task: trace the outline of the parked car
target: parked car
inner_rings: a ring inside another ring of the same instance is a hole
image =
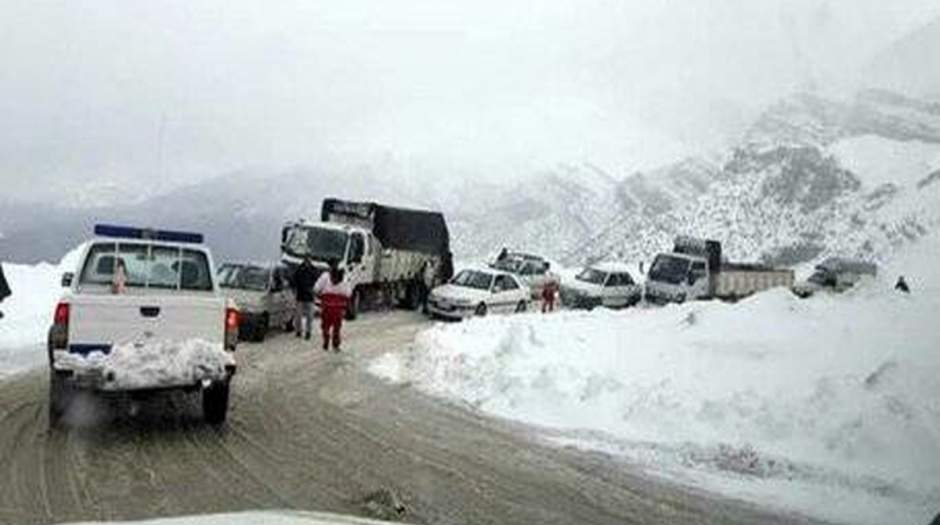
[[[490,267],[499,270],[514,274],[531,290],[531,298],[540,299],[545,286],[553,281],[557,286],[559,282],[559,277],[551,271],[549,262],[540,256],[518,252],[507,252],[506,256],[490,263]]]
[[[156,391],[177,390],[201,392],[204,418],[212,424],[224,423],[228,409],[230,382],[236,371],[235,349],[237,344],[238,312],[234,304],[219,293],[210,251],[203,243],[201,234],[98,224],[93,239],[83,248],[77,267],[62,276],[62,286],[67,288],[56,307],[48,334],[49,384],[49,421],[54,427],[69,410],[79,391],[101,394],[144,394]]]
[[[629,272],[629,266],[619,263],[601,263],[584,268],[572,281],[565,282],[560,291],[562,305],[572,308],[592,309],[599,306],[603,306],[611,308],[621,308],[636,305],[642,298],[643,292],[642,287],[636,283]]]
[[[428,307],[429,313],[434,317],[453,319],[461,319],[472,316],[484,316],[490,313],[502,313],[523,312],[527,310],[531,299],[528,287],[516,276],[510,273],[490,268],[463,269],[447,284],[434,288],[429,296]]]
[[[805,281],[795,284],[791,289],[794,294],[802,298],[809,297],[819,291],[842,292],[854,286],[858,281],[867,276],[874,278],[877,274],[877,265],[866,261],[839,257],[830,257],[815,267],[814,273]]]
[[[240,339],[260,342],[264,340],[269,330],[274,327],[288,330],[292,327],[295,304],[294,296],[288,285],[288,269],[284,266],[273,263],[259,264],[237,263],[225,263],[220,266],[217,275],[222,294],[236,302],[240,312],[239,335]]]

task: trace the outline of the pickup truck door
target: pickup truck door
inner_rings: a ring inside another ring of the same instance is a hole
[[[367,256],[367,244],[365,238],[362,233],[355,232],[351,235],[349,245],[347,258],[346,275],[352,288],[361,283],[371,282],[372,269],[370,264],[374,258]]]

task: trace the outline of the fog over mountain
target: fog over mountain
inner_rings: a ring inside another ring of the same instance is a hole
[[[661,241],[674,230],[694,227],[694,209],[723,189],[752,179],[729,167],[738,155],[765,154],[753,149],[755,133],[766,127],[775,142],[791,142],[816,149],[793,153],[825,171],[830,147],[847,137],[884,136],[903,128],[911,133],[899,142],[932,141],[936,66],[924,61],[937,33],[940,4],[919,0],[884,3],[836,0],[681,2],[545,2],[536,10],[513,4],[478,2],[444,6],[429,1],[397,6],[359,0],[337,6],[304,2],[266,6],[237,2],[177,3],[171,8],[106,1],[88,5],[23,4],[9,7],[0,27],[5,39],[1,110],[6,124],[0,132],[0,260],[53,259],[88,232],[94,221],[107,220],[201,229],[223,257],[252,258],[276,256],[278,227],[284,219],[317,215],[320,199],[332,195],[438,208],[448,213],[459,255],[472,256],[505,241],[573,259],[644,255],[631,249],[625,225]],[[760,246],[769,257],[777,246]]]

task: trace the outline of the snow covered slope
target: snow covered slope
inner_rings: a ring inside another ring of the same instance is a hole
[[[0,321],[0,376],[4,375],[40,362],[45,358],[45,347],[46,333],[51,323],[55,306],[62,293],[60,284],[62,274],[67,271],[74,271],[82,245],[67,253],[57,265],[42,263],[31,265],[3,264],[4,272],[13,293],[0,306],[5,315]]]
[[[457,324],[440,324],[420,334],[412,352],[386,355],[372,364],[372,371],[391,380],[410,383],[431,393],[467,403],[489,413],[546,427],[545,434],[560,444],[591,448],[621,455],[652,471],[688,483],[831,520],[849,523],[927,523],[940,507],[940,352],[940,333],[936,329],[936,312],[940,307],[940,236],[934,234],[908,247],[905,253],[889,262],[883,277],[847,294],[799,300],[785,290],[769,291],[734,305],[715,302],[628,311],[494,317]],[[892,278],[901,272],[916,282],[909,297],[892,291]]]
[[[617,177],[590,165],[577,165],[505,193],[505,197],[481,208],[480,217],[467,217],[455,231],[457,253],[473,253],[501,243],[525,246],[570,264],[601,259],[647,260],[670,244],[676,233],[687,233],[721,239],[729,256],[741,260],[762,260],[792,265],[832,254],[862,256],[880,260],[898,247],[938,228],[940,214],[940,103],[910,98],[884,91],[866,91],[847,101],[810,94],[797,94],[767,109],[733,148],[717,159],[689,159],[653,172]]]

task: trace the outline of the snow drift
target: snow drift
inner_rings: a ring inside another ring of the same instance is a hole
[[[841,296],[823,295],[800,301],[785,290],[769,291],[737,304],[697,303],[663,308],[486,318],[455,325],[439,324],[419,334],[413,350],[404,355],[387,354],[371,365],[372,372],[395,381],[411,382],[430,393],[465,402],[488,413],[540,425],[560,444],[589,447],[623,455],[660,473],[725,492],[838,521],[881,523],[926,523],[940,508],[940,337],[936,327],[936,312],[940,310],[940,278],[918,273],[915,293],[908,297],[891,291],[893,272],[936,262],[936,242],[929,253],[898,261],[883,280]]]

